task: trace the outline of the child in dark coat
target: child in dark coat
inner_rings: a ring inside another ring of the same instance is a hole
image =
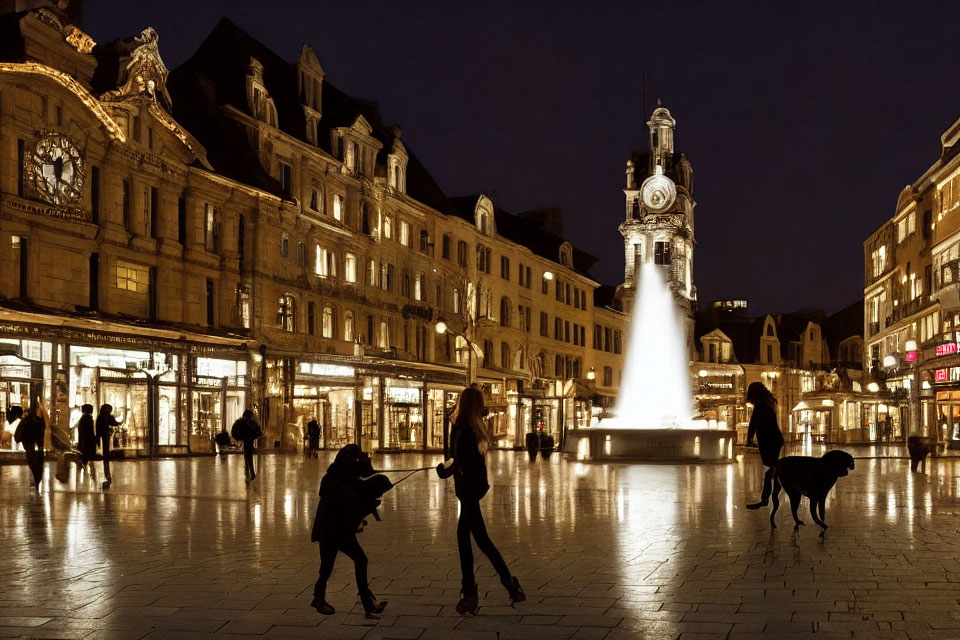
[[[325,600],[325,591],[338,552],[342,551],[354,561],[358,594],[367,617],[382,613],[387,602],[377,602],[369,588],[367,578],[367,559],[356,537],[366,523],[364,518],[371,514],[378,518],[376,509],[380,504],[379,498],[392,487],[391,481],[384,475],[375,473],[369,458],[357,445],[350,444],[342,448],[322,479],[319,491],[320,498],[310,540],[319,543],[321,558],[319,577],[315,586],[312,606],[321,614],[330,615],[336,612]]]

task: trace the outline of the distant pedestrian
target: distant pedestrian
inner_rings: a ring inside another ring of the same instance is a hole
[[[254,417],[253,411],[248,409],[242,415],[231,427],[231,436],[236,440],[243,442],[243,451],[245,466],[245,476],[248,483],[255,479],[256,475],[253,458],[254,448],[254,442],[263,436],[261,427]]]
[[[25,449],[27,463],[33,475],[35,490],[39,490],[43,475],[44,457],[44,444],[46,424],[46,412],[39,398],[34,398],[28,411],[20,420],[15,432],[14,437]]]
[[[312,606],[322,615],[332,615],[336,611],[325,599],[327,582],[332,572],[337,555],[342,552],[353,560],[358,592],[366,617],[372,617],[383,612],[388,602],[377,600],[369,588],[367,576],[368,560],[356,536],[367,523],[365,517],[372,514],[379,520],[376,510],[381,503],[379,498],[393,486],[385,475],[375,473],[369,457],[355,444],[349,444],[340,450],[322,478],[319,490],[319,501],[310,540],[319,543],[321,560],[318,579],[315,585]]]
[[[81,408],[81,416],[76,424],[78,435],[78,443],[77,447],[80,454],[80,462],[82,467],[89,473],[91,478],[96,481],[95,469],[92,462],[100,458],[97,453],[98,445],[93,414],[94,407],[90,404],[84,404]]]
[[[755,438],[763,465],[767,467],[764,477],[762,491],[759,502],[746,505],[748,509],[758,509],[766,506],[772,491],[774,468],[780,456],[784,440],[778,424],[776,412],[777,401],[771,392],[760,382],[754,382],[749,385],[747,392],[747,401],[754,405],[748,428],[747,446],[752,446]]]
[[[317,457],[320,447],[320,437],[321,431],[318,423],[316,419],[311,419],[307,425],[307,435],[309,452],[313,457]]]
[[[104,490],[109,489],[112,484],[112,478],[110,468],[110,445],[113,433],[115,429],[123,424],[123,421],[119,421],[112,415],[113,409],[112,405],[108,404],[103,404],[96,419],[95,428],[95,433],[101,444],[104,477],[105,479],[101,486]]]
[[[516,577],[512,576],[502,556],[487,534],[479,502],[489,489],[484,455],[492,442],[484,426],[482,418],[484,404],[481,392],[473,387],[462,390],[460,395],[457,413],[450,435],[452,459],[438,465],[437,474],[442,478],[453,476],[456,495],[460,502],[460,513],[458,522],[457,535],[462,577],[462,597],[456,606],[456,612],[476,614],[478,609],[478,588],[475,582],[471,534],[479,548],[488,558],[499,576],[510,597],[511,603],[524,601],[526,597]]]

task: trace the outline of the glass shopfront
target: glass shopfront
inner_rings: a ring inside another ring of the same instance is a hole
[[[425,445],[424,420],[422,399],[423,387],[422,381],[403,379],[385,378],[384,399],[385,425],[383,437],[383,449],[402,450],[422,450]]]
[[[443,444],[444,414],[450,412],[456,404],[461,387],[438,388],[430,386],[427,393],[427,414],[428,418],[427,431],[427,449],[442,450]]]
[[[247,398],[247,376],[248,364],[246,360],[224,359],[208,357],[197,357],[190,392],[190,441],[192,449],[198,451],[213,451],[213,438],[220,432],[228,429],[240,417],[246,408]]]
[[[6,424],[5,411],[12,406],[21,406],[25,411],[29,406],[31,396],[40,395],[46,402],[49,397],[49,382],[52,365],[53,345],[47,342],[7,339],[0,339],[0,343],[11,345],[10,349],[18,351],[27,360],[14,355],[0,355],[0,424],[0,451],[23,450],[12,438],[18,422]]]
[[[298,427],[302,438],[307,432],[306,424],[311,420],[317,420],[321,431],[320,447],[327,449],[339,449],[348,444],[356,443],[355,413],[356,385],[356,372],[354,367],[337,364],[302,362],[298,365],[294,395],[294,420]]]

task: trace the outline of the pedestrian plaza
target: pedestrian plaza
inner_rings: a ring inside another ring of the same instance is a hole
[[[747,511],[743,505],[756,500],[763,471],[756,453],[741,454],[735,463],[714,465],[584,464],[555,456],[530,464],[524,454],[500,451],[487,455],[492,489],[482,503],[489,533],[529,597],[513,609],[490,564],[478,553],[481,605],[478,617],[462,617],[454,611],[460,584],[456,539],[457,504],[451,481],[440,481],[433,471],[418,473],[384,496],[380,522],[371,521],[359,538],[369,558],[372,592],[390,603],[380,620],[365,619],[357,598],[351,561],[340,555],[326,597],[338,612],[326,618],[309,607],[319,562],[317,548],[309,540],[320,478],[333,456],[264,455],[257,480],[244,484],[242,456],[123,461],[113,464],[113,487],[105,493],[92,479],[57,483],[49,463],[40,494],[33,493],[26,465],[0,466],[0,637],[85,639],[198,638],[594,639],[795,638],[960,639],[960,463],[955,457],[931,460],[925,473],[911,474],[906,459],[858,459],[856,469],[840,481],[826,504],[826,539],[819,538],[804,501],[800,515],[809,523],[794,534],[788,503],[781,507],[775,532],[768,527],[769,510]],[[441,456],[375,455],[377,469],[404,469],[436,464]]]

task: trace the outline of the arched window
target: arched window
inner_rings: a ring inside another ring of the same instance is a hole
[[[392,220],[390,215],[386,214],[383,219],[383,233],[385,238],[388,239],[392,238]]]
[[[394,180],[393,181],[393,186],[399,190],[401,186],[401,174],[399,165],[395,165],[393,175]]]
[[[418,274],[415,276],[414,287],[414,299],[418,301],[423,301],[423,274]]]
[[[281,295],[278,302],[277,323],[282,330],[293,332],[295,330],[295,301],[293,296],[289,294]]]
[[[289,254],[289,238],[284,234],[281,239],[280,252],[281,257],[287,258]]]
[[[345,262],[344,275],[346,282],[354,283],[357,282],[357,263],[356,256],[348,252],[345,256]]]
[[[508,342],[501,342],[501,351],[500,366],[505,369],[510,368],[510,350]]]
[[[511,319],[512,305],[510,299],[505,296],[501,298],[500,305],[500,326],[507,327],[511,327],[512,323]]]
[[[489,214],[485,211],[480,211],[478,215],[477,221],[477,225],[480,232],[484,235],[489,235]]]
[[[343,339],[348,342],[352,342],[354,339],[354,319],[353,312],[348,310],[344,313]]]
[[[774,332],[773,327],[772,325],[768,324],[766,330],[766,335],[769,336],[774,336]]]
[[[332,308],[329,306],[325,306],[322,315],[322,336],[325,338],[332,338],[334,334],[334,317]]]

